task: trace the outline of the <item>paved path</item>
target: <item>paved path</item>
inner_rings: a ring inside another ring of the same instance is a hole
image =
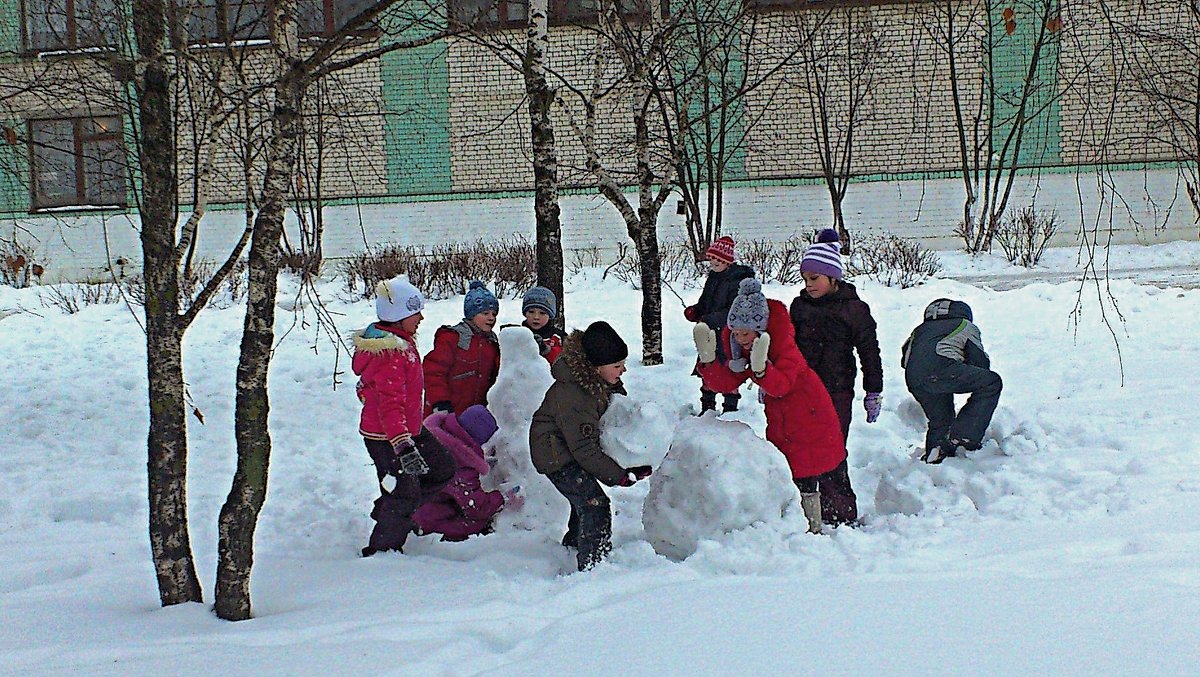
[[[1200,269],[1193,266],[1162,266],[1146,268],[1115,268],[1107,271],[1107,279],[1133,279],[1162,288],[1169,287],[1179,287],[1191,289],[1200,288]],[[1020,273],[990,274],[954,277],[956,281],[1001,291],[1014,289],[1033,283],[1042,282],[1056,284],[1072,281],[1079,281],[1083,279],[1081,272],[1050,271],[1030,271]],[[1088,271],[1087,280],[1094,280],[1098,275],[1102,280],[1106,275],[1106,270]]]

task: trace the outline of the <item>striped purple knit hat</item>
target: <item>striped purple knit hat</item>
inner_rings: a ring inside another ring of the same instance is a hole
[[[841,248],[837,232],[832,229],[824,229],[819,234],[816,243],[809,246],[805,251],[799,268],[802,273],[809,272],[828,276],[834,279],[841,279],[843,275],[843,268],[840,254]]]

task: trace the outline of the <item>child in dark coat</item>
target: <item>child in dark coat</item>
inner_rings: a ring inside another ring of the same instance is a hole
[[[442,444],[455,461],[457,469],[451,482],[413,513],[413,520],[423,533],[440,533],[445,541],[460,541],[472,536],[490,531],[494,517],[505,506],[505,498],[500,491],[485,491],[481,485],[481,477],[489,472],[490,466],[485,457],[482,447],[498,429],[495,419],[484,405],[473,405],[457,416],[448,412],[436,412],[426,419],[424,425]]]
[[[530,434],[531,459],[536,470],[547,477],[571,505],[567,531],[562,540],[562,545],[577,548],[577,565],[580,572],[589,569],[602,560],[611,550],[611,517],[610,501],[601,486],[629,486],[651,474],[649,465],[625,469],[606,454],[600,443],[599,423],[614,393],[625,394],[620,377],[626,370],[625,362],[628,352],[626,344],[606,321],[592,323],[585,331],[575,331],[567,337],[560,359],[550,367],[554,381],[532,419]]]
[[[808,247],[803,256],[800,268],[806,287],[792,302],[790,310],[797,345],[810,366],[817,374],[829,392],[838,416],[843,437],[848,438],[857,371],[854,356],[856,350],[862,365],[866,421],[873,424],[880,414],[883,373],[875,321],[867,304],[859,298],[854,284],[844,281],[837,231],[826,229],[818,237],[818,242]],[[856,500],[845,462],[829,475],[829,481],[821,486],[822,509],[825,521],[832,524],[853,523],[858,515]]]
[[[552,324],[557,316],[557,306],[555,294],[548,288],[537,286],[527,291],[522,300],[522,312],[525,318],[521,325],[531,329],[538,344],[540,354],[552,365],[558,358],[562,351],[563,341],[567,336]]]
[[[450,481],[455,471],[453,459],[431,433],[422,426],[422,398],[423,374],[414,336],[423,317],[424,297],[404,276],[380,283],[376,290],[376,307],[379,321],[352,335],[355,351],[352,362],[353,372],[360,377],[356,390],[362,405],[359,429],[376,470],[381,494],[375,502],[371,515],[376,522],[362,556],[367,557],[381,551],[401,550],[414,526],[412,514]]]
[[[828,484],[829,474],[845,464],[846,453],[837,418],[829,394],[796,346],[786,307],[780,301],[766,299],[757,280],[751,278],[740,282],[740,291],[729,311],[728,323],[718,339],[728,347],[730,358],[726,361],[717,360],[717,333],[701,323],[695,326],[694,337],[700,361],[699,370],[706,385],[719,390],[735,388],[748,379],[759,386],[767,420],[766,438],[786,456],[795,483],[801,494],[801,503],[810,533],[820,533],[822,521],[820,494]]]
[[[935,464],[958,454],[960,450],[978,450],[1002,392],[1002,378],[990,368],[990,359],[984,349],[978,327],[974,324],[971,308],[965,302],[942,298],[931,302],[924,312],[924,322],[916,327],[903,346],[902,362],[907,388],[924,410],[928,423],[923,460]],[[959,412],[955,413],[955,393],[970,393],[969,399]]]
[[[738,291],[740,281],[754,276],[754,271],[747,266],[735,263],[735,244],[731,237],[723,236],[712,243],[705,254],[710,270],[698,302],[684,309],[685,318],[690,322],[703,323],[715,332],[719,332],[725,326],[730,306]],[[701,413],[716,409],[716,393],[701,382]],[[722,411],[728,412],[737,410],[740,396],[736,388],[731,392],[723,393]]]
[[[495,382],[499,368],[500,354],[498,339],[494,331],[499,305],[496,298],[481,281],[472,281],[464,300],[464,319],[456,325],[440,327],[435,334],[434,347],[424,358],[424,372],[426,395],[425,416],[437,411],[460,414],[473,404],[487,404],[487,393]]]

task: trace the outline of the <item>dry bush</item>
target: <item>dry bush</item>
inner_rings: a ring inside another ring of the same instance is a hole
[[[693,253],[686,242],[672,242],[660,244],[660,279],[667,284],[692,281],[702,274],[703,263],[696,262]],[[612,274],[618,279],[637,289],[641,289],[641,271],[639,254],[627,243],[619,243],[618,248],[618,258],[606,268],[604,275]]]
[[[1055,211],[1038,212],[1033,205],[1020,209],[1016,214],[1011,216],[998,228],[995,236],[1002,248],[1008,261],[1027,268],[1032,268],[1037,265],[1046,247],[1058,228],[1058,218]]]
[[[208,307],[227,308],[246,300],[248,265],[246,259],[240,259],[234,265],[229,274],[222,283],[220,290],[209,299]],[[179,276],[181,305],[194,300],[215,271],[217,267],[212,261],[200,261]],[[119,281],[120,286],[124,291],[126,300],[133,305],[144,306],[146,297],[144,277],[139,273],[122,276]]]
[[[20,242],[14,235],[13,239],[6,239],[0,238],[0,284],[17,288],[24,288],[29,286],[34,277],[40,283],[44,270],[45,262],[38,259],[33,248]]]
[[[755,275],[762,283],[776,283],[784,285],[792,285],[800,283],[802,279],[799,268],[807,243],[793,238],[783,242],[772,242],[764,240],[752,240],[737,244],[737,262],[753,268]]]
[[[583,269],[599,267],[602,263],[602,259],[599,247],[595,245],[591,246],[572,250],[570,259],[567,263],[567,271],[572,274],[578,273]]]
[[[123,296],[120,286],[113,282],[82,282],[80,283],[65,283],[47,286],[41,293],[40,299],[43,306],[57,308],[67,314],[75,314],[87,306],[118,303]]]
[[[850,257],[847,269],[847,277],[864,276],[889,286],[907,288],[919,285],[942,269],[940,261],[934,252],[922,249],[921,245],[890,234],[879,236],[866,236],[858,239],[854,254]]]
[[[343,261],[339,268],[345,279],[346,289],[354,298],[373,299],[377,282],[403,274],[430,299],[438,299],[466,293],[470,280],[485,280],[498,297],[518,297],[536,284],[536,266],[534,248],[528,240],[520,235],[500,240],[478,240],[473,243],[456,243],[432,247],[428,251],[414,246],[385,245],[373,251],[362,253]]]

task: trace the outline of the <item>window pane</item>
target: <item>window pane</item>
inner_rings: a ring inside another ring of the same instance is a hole
[[[76,30],[76,47],[114,46],[118,44],[120,18],[116,0],[75,0]]]
[[[84,200],[85,204],[102,205],[123,204],[125,200],[124,161],[120,137],[84,143],[82,147],[83,156],[82,163],[85,183]]]
[[[74,129],[72,120],[52,120],[48,121],[34,121],[30,123],[34,182],[34,207],[61,206],[78,202],[74,150]]]
[[[498,21],[497,4],[499,0],[453,0],[451,5],[452,21],[462,25],[495,25]]]
[[[220,25],[218,21],[217,0],[179,0],[178,11],[178,23],[185,28],[189,42],[205,42],[218,40],[221,33]]]
[[[334,16],[335,30],[342,28],[353,18],[357,16],[370,7],[376,4],[376,0],[332,0],[334,11]]]
[[[267,38],[269,32],[268,27],[267,0],[226,0],[226,27],[233,39],[239,40]]]
[[[31,0],[24,3],[26,33],[29,48],[33,50],[46,50],[63,49],[69,47],[67,29],[67,0]]]
[[[297,0],[297,12],[299,28],[301,35],[320,35],[326,32],[325,18],[325,0]]]

